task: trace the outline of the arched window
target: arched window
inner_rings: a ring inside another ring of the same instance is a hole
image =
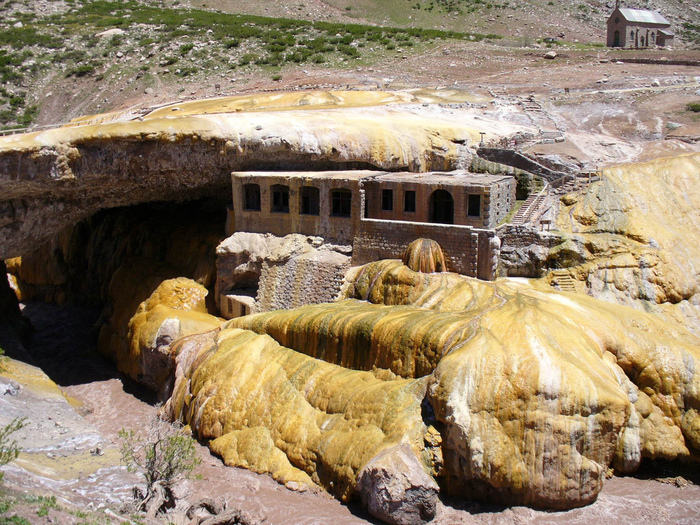
[[[630,37],[633,38],[634,38],[634,33],[633,29],[630,33]]]
[[[429,201],[429,212],[430,222],[435,223],[450,224],[454,224],[454,201],[452,195],[448,191],[441,189],[434,191],[431,195]]]

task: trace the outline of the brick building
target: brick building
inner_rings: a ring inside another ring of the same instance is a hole
[[[645,48],[658,46],[663,47],[672,43],[674,36],[670,29],[671,25],[662,15],[655,11],[625,8],[620,8],[619,4],[607,20],[607,47],[636,48]]]
[[[502,221],[515,203],[516,180],[508,175],[475,174],[466,171],[423,173],[398,173],[367,171],[333,171],[329,172],[233,172],[232,177],[233,204],[227,223],[227,235],[240,231],[259,233],[271,233],[278,236],[294,233],[323,237],[329,241],[353,246],[353,263],[360,264],[381,258],[399,258],[404,247],[416,238],[429,237],[440,243],[445,251],[451,271],[486,279],[493,278],[492,255],[494,228]]]

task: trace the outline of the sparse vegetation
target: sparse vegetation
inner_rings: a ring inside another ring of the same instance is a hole
[[[168,423],[156,416],[152,420],[146,436],[136,435],[133,430],[122,429],[118,434],[123,441],[121,452],[122,461],[130,471],[139,471],[146,481],[146,493],[141,495],[140,508],[153,517],[157,513],[175,506],[174,486],[180,481],[188,476],[200,461],[196,454],[195,441],[180,425]]]
[[[27,423],[26,418],[15,418],[14,420],[0,429],[0,467],[14,460],[19,456],[20,448],[16,441],[12,437],[13,434],[23,428]],[[0,471],[0,482],[2,482],[3,477],[3,473]]]
[[[700,113],[700,102],[692,102],[687,104],[687,109],[692,112],[699,113]]]
[[[180,60],[193,62],[179,68],[181,76],[188,76],[208,67],[225,66],[282,66],[287,63],[293,64],[330,62],[339,64],[350,59],[356,60],[380,55],[383,51],[449,39],[476,41],[496,36],[415,28],[397,28],[228,14],[204,10],[169,9],[136,1],[116,2],[96,0],[75,3],[73,8],[64,13],[47,16],[22,16],[23,26],[0,32],[0,74],[3,83],[21,84],[27,73],[27,57],[23,52],[34,52],[37,57],[30,66],[29,72],[60,62],[67,65],[64,75],[68,77],[86,77],[103,73],[100,57],[109,58],[119,51],[152,49],[150,56],[161,56],[145,62],[167,68]],[[20,116],[26,123],[32,113],[25,114],[3,113],[3,124],[19,123]],[[103,38],[95,35],[109,28],[118,28],[126,32]],[[438,0],[445,9],[472,0]],[[205,58],[198,53],[206,46]]]
[[[40,521],[35,518],[43,518],[40,523],[75,523],[79,525],[111,525],[115,522],[101,511],[89,511],[67,507],[58,503],[56,496],[46,496],[27,493],[18,494],[5,492],[0,497],[0,525],[28,525]],[[135,519],[132,523],[139,523]],[[71,517],[77,518],[77,521]]]
[[[700,24],[695,24],[688,22],[684,22],[682,26],[681,34],[683,38],[692,43],[697,47],[700,47]]]

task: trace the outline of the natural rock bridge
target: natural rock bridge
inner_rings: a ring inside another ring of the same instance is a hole
[[[418,101],[405,93],[329,93],[322,92],[257,97],[236,97],[166,106],[134,120],[121,120],[125,115],[104,115],[42,132],[0,138],[0,260],[24,254],[45,239],[101,209],[155,201],[178,201],[230,194],[230,173],[234,170],[263,169],[341,169],[364,168],[416,171],[449,170],[465,166],[471,155],[469,146],[477,132],[464,124],[417,115],[405,109],[386,110],[385,105]]]

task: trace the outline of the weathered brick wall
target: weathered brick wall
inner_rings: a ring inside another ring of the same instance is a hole
[[[263,263],[255,305],[252,309],[253,313],[282,309],[291,309],[310,304],[332,302],[338,297],[345,275],[350,266],[350,257],[328,250],[317,250],[317,251],[292,258],[283,262],[278,262],[267,260]]]
[[[360,227],[353,244],[353,265],[359,265],[382,259],[393,258],[401,258],[405,247],[416,238],[428,238],[436,241],[442,246],[449,269],[465,275],[476,277],[478,272],[479,248],[479,237],[486,239],[495,235],[493,231],[475,229],[469,226],[380,220],[376,219],[361,219]]]

